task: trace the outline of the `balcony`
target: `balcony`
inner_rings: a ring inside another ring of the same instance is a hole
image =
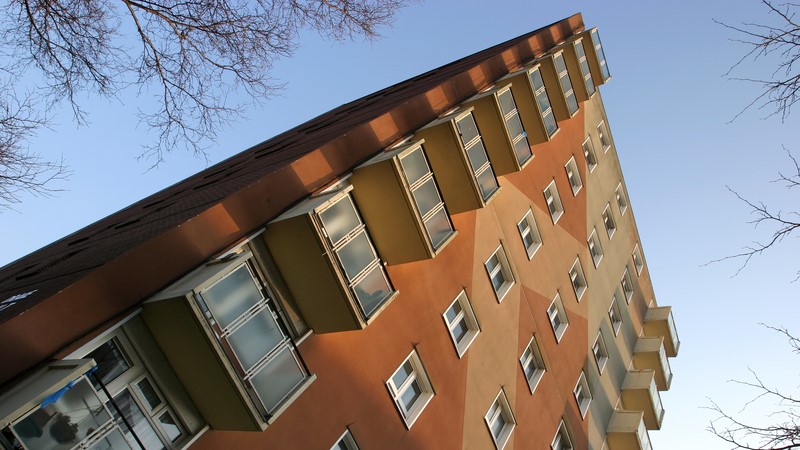
[[[644,325],[644,334],[647,336],[662,336],[664,339],[664,346],[667,355],[671,357],[677,356],[680,346],[680,342],[672,313],[671,306],[652,307],[652,305],[645,314]]]
[[[639,411],[620,410],[614,411],[610,420],[607,431],[607,440],[610,450],[650,450],[652,449],[643,417],[643,412]]]
[[[664,414],[664,410],[661,401],[655,382],[655,373],[651,370],[628,371],[623,383],[621,395],[623,404],[626,410],[637,411],[642,411],[644,414],[643,418],[647,429],[654,430],[660,429]]]
[[[663,344],[664,338],[659,336],[655,337],[640,336],[635,344],[633,359],[634,365],[637,370],[653,370],[655,373],[655,379],[658,390],[663,391],[668,390],[671,384],[672,374]]]

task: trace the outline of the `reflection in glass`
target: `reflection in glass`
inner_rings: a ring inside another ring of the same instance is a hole
[[[498,189],[497,181],[490,167],[482,173],[477,175],[477,181],[479,185],[483,200],[488,200],[491,195]]]
[[[319,216],[323,223],[326,232],[332,244],[336,244],[343,238],[361,224],[360,220],[353,204],[349,196],[345,196],[334,204],[320,213]]]
[[[157,418],[168,439],[173,443],[177,441],[182,435],[180,428],[170,412],[167,411]]]
[[[236,319],[258,302],[263,299],[261,292],[254,279],[247,264],[242,264],[221,280],[202,292],[202,296],[221,328],[225,329]]]
[[[248,321],[229,336],[228,341],[244,369],[248,371],[259,361],[283,340],[283,335],[270,310],[266,308],[259,313],[248,319]]]
[[[286,397],[305,379],[305,373],[296,361],[290,348],[287,346],[279,353],[258,373],[251,380],[252,384],[254,388],[268,412],[272,413],[282,401]]]
[[[371,263],[377,259],[365,230],[362,230],[358,235],[349,241],[336,251],[348,278],[352,280]]]
[[[393,292],[384,273],[378,264],[360,281],[353,286],[354,291],[366,317],[369,318],[377,309]]]
[[[114,402],[121,411],[127,421],[132,427],[135,434],[144,445],[147,450],[160,450],[165,448],[155,430],[134,400],[129,391],[126,389],[114,397]],[[132,433],[122,424],[125,437],[132,446],[138,448],[138,444]],[[115,419],[122,423],[116,409],[113,406],[109,405]]]
[[[130,368],[130,363],[121,349],[116,339],[111,339],[100,346],[85,357],[94,359],[97,364],[97,368],[95,373],[101,380],[104,385],[108,384]],[[100,385],[93,380],[93,384],[96,390],[101,390]]]
[[[436,249],[452,234],[453,230],[447,213],[445,209],[441,208],[433,215],[425,221],[425,228],[431,240],[432,246]]]
[[[465,145],[479,135],[478,129],[473,117],[471,113],[455,122],[462,140],[463,145]]]
[[[433,178],[430,178],[414,190],[413,194],[419,210],[420,215],[424,216],[434,208],[441,203],[441,201]]]
[[[421,148],[419,148],[401,158],[401,164],[406,176],[406,178],[409,184],[413,184],[429,173],[429,169],[426,162],[424,155]]]

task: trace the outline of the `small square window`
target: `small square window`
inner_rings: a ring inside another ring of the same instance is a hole
[[[568,432],[564,421],[562,420],[551,444],[551,450],[573,450],[573,446]]]
[[[587,283],[584,274],[579,258],[578,258],[570,269],[569,274],[571,281],[572,286],[574,290],[577,300],[580,301],[583,295],[587,289]]]
[[[622,215],[624,215],[628,208],[628,201],[623,189],[621,182],[617,187],[615,191],[615,195],[618,206]]]
[[[480,331],[480,329],[468,298],[466,292],[462,290],[461,292],[448,308],[443,315],[445,321],[452,339],[455,345],[458,356],[461,357]]]
[[[559,294],[557,293],[549,308],[548,306],[547,314],[553,330],[555,334],[557,342],[560,342],[569,324],[567,316]]]
[[[634,292],[633,284],[628,267],[626,266],[625,270],[621,279],[621,283],[622,289],[626,299],[629,304]]]
[[[577,164],[573,155],[564,167],[566,171],[568,180],[572,190],[573,195],[577,195],[577,193],[581,190],[582,186],[582,182]]]
[[[485,263],[485,266],[496,295],[498,302],[502,301],[514,283],[514,277],[502,245],[500,245]]]
[[[589,172],[591,172],[597,167],[598,163],[597,157],[592,144],[591,137],[588,136],[582,144],[582,148],[586,161]]]
[[[485,416],[485,421],[490,431],[497,449],[501,450],[507,443],[516,424],[510,405],[502,388]]]
[[[636,270],[637,276],[641,275],[644,265],[642,254],[639,247],[638,242],[633,249],[632,255],[632,259]]]
[[[595,268],[598,267],[604,255],[602,247],[598,236],[595,228],[592,232],[587,240],[588,246]]]
[[[612,238],[617,228],[610,205],[610,204],[603,210],[602,216],[603,222],[609,238],[610,239]]]
[[[592,349],[596,363],[597,363],[598,371],[602,374],[608,360],[609,359],[606,345],[601,330],[598,334],[594,343]]]
[[[528,211],[522,219],[517,225],[522,239],[523,244],[526,250],[529,260],[533,257],[536,252],[542,245],[542,241],[541,236],[531,210],[529,209]]]
[[[598,135],[603,151],[606,152],[610,149],[612,145],[608,129],[604,121],[601,121],[597,126]]]
[[[386,383],[394,401],[407,427],[410,428],[433,397],[434,391],[418,355],[415,349],[405,360]]]
[[[544,191],[545,200],[553,222],[555,224],[564,213],[564,209],[556,185],[555,180],[553,180]]]
[[[585,418],[588,409],[592,400],[592,395],[584,373],[582,370],[581,373],[574,389],[574,395],[582,417]]]
[[[618,335],[620,329],[623,321],[619,307],[616,293],[612,296],[612,300],[608,310],[609,317],[615,336]]]
[[[529,386],[531,393],[533,393],[546,370],[543,358],[535,336],[534,336],[526,347],[520,358],[522,369]]]
[[[360,450],[349,430],[346,430],[345,432],[334,445],[330,450]]]

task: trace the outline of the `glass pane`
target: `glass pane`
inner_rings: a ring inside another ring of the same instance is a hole
[[[477,136],[479,135],[478,129],[473,117],[472,114],[468,114],[468,115],[464,117],[456,122],[457,128],[461,136],[462,142],[465,145]]]
[[[416,380],[411,383],[401,396],[401,401],[407,411],[411,409],[420,396],[421,396],[422,390]]]
[[[410,360],[404,363],[395,373],[392,377],[392,382],[395,388],[399,389],[402,385],[411,375],[414,372],[413,365]]]
[[[127,443],[119,428],[115,428],[110,433],[104,436],[101,440],[97,442],[88,449],[93,450],[117,450],[134,448],[138,450],[140,448],[137,444],[132,447]]]
[[[106,385],[130,368],[130,364],[121,349],[116,339],[111,339],[87,355],[86,358],[93,358],[97,364],[97,369],[95,373],[102,381],[102,383]],[[100,386],[93,378],[92,383],[97,391],[101,391]]]
[[[353,288],[357,298],[366,316],[370,317],[375,310],[390,296],[393,291],[389,284],[383,271],[380,266],[376,266],[356,285]]]
[[[514,148],[518,163],[521,165],[525,163],[532,155],[530,147],[527,138],[523,137],[514,144]]]
[[[506,424],[504,417],[501,412],[497,417],[491,424],[491,431],[496,441],[499,438]]]
[[[528,234],[523,235],[523,239],[524,243],[526,249],[530,250],[534,247],[536,243],[531,233],[526,233]]]
[[[152,410],[159,406],[162,402],[155,389],[150,382],[148,378],[144,378],[135,384],[141,395],[145,400],[150,410]]]
[[[579,60],[585,57],[585,52],[583,46],[581,42],[577,42],[576,44],[575,42],[575,49]]]
[[[528,75],[532,84],[535,92],[544,87],[544,83],[539,68]]]
[[[585,83],[587,91],[590,96],[595,92],[595,87],[592,79],[590,75],[586,75],[588,76],[585,79]]]
[[[466,319],[462,318],[452,329],[452,331],[454,338],[457,343],[461,342],[469,331],[469,328]]]
[[[557,74],[561,74],[563,72],[567,70],[563,57],[563,55],[559,54],[553,57],[553,59]]]
[[[249,371],[255,364],[279,344],[283,341],[284,337],[270,310],[266,308],[259,313],[251,318],[243,325],[228,337],[228,341],[237,357],[242,365],[245,371]]]
[[[132,427],[135,434],[144,445],[147,450],[159,450],[165,448],[154,428],[134,400],[129,391],[125,389],[114,398],[114,402],[121,411],[127,421]],[[117,420],[126,438],[131,446],[138,448],[138,444],[132,433],[128,429],[120,419],[119,415],[115,408],[109,404],[108,408]]]
[[[495,291],[499,291],[505,282],[505,278],[503,273],[502,270],[498,270],[497,272],[491,275],[491,280]]]
[[[257,374],[251,380],[252,384],[254,388],[268,412],[271,412],[280,405],[283,399],[291,393],[305,378],[305,374],[295,359],[290,348],[286,347],[268,364]]]
[[[512,111],[516,109],[516,106],[510,89],[498,95],[498,98],[503,115],[505,115]]]
[[[449,324],[452,324],[455,319],[462,310],[461,304],[457,301],[447,310],[445,315]]]
[[[441,201],[434,180],[431,178],[413,191],[413,195],[421,215],[424,216],[435,207],[441,203]]]
[[[168,439],[174,443],[183,435],[176,421],[170,412],[165,412],[157,418]]]
[[[219,282],[202,292],[202,296],[211,311],[218,322],[220,327],[224,329],[251,307],[263,299],[261,292],[252,276],[248,267],[244,264],[233,271]]]
[[[570,114],[572,114],[576,111],[578,110],[578,105],[574,92],[570,92],[566,99],[567,104]]]
[[[583,76],[586,77],[586,75],[590,74],[590,71],[588,62],[585,58],[579,62],[579,65]]]
[[[418,149],[401,158],[401,165],[405,173],[406,178],[409,184],[413,184],[424,176],[430,172],[422,149]]]
[[[489,167],[480,174],[477,175],[477,179],[483,199],[486,200],[498,189],[497,181],[491,168]]]
[[[360,220],[350,197],[346,196],[330,207],[319,214],[326,232],[332,243],[335,244],[361,224]]]
[[[371,263],[376,260],[376,256],[373,250],[366,232],[362,230],[361,232],[339,249],[336,252],[339,257],[346,274],[351,281],[354,278]]]
[[[473,172],[475,172],[483,166],[488,162],[488,158],[482,141],[479,140],[467,150],[467,152]]]
[[[486,265],[487,269],[490,273],[494,271],[494,270],[500,263],[498,258],[496,254],[495,253],[486,263]]]
[[[431,244],[435,250],[452,234],[453,230],[446,209],[442,208],[425,221],[425,227],[431,241]]]
[[[543,118],[546,130],[548,136],[552,136],[558,128],[557,123],[552,113],[551,113],[544,116]]]
[[[509,136],[513,139],[520,135],[524,133],[524,130],[522,125],[518,114],[514,114],[507,119],[506,123],[508,127]]]

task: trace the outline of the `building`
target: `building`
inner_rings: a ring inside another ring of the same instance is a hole
[[[668,357],[676,356],[680,345],[669,306],[657,305],[598,87],[611,79],[597,29],[585,27],[579,13],[342,106],[241,153],[0,269],[0,342],[4,343],[0,368],[0,442],[8,449],[102,448],[453,449],[650,449],[648,430],[660,429],[664,412],[659,395],[672,381]]]

